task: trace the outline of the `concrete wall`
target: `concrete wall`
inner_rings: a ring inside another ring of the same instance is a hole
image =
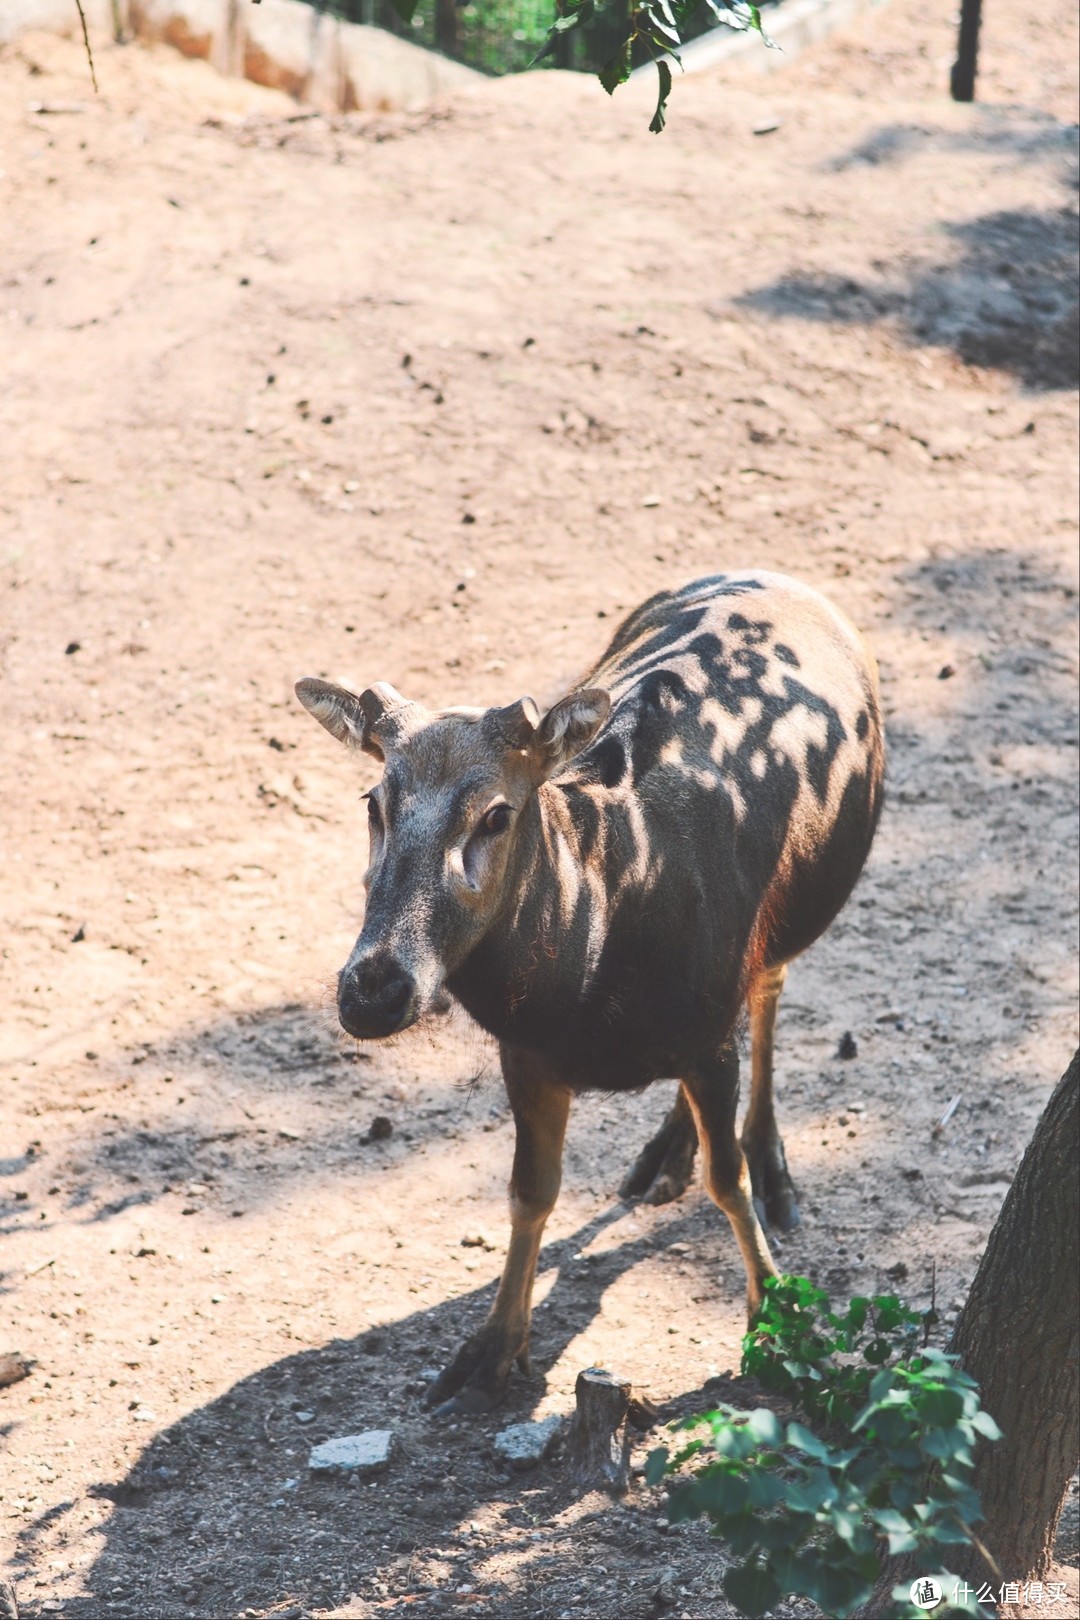
[[[80,27],[77,9],[73,0],[0,0],[0,46],[8,44],[25,31],[40,30],[59,33],[80,33]],[[89,26],[94,29],[111,27],[109,0],[83,0],[83,7]]]
[[[478,81],[475,71],[375,28],[342,22],[295,0],[129,0],[117,0],[125,32],[138,38],[166,43],[186,55],[204,59],[224,74],[236,75],[285,92],[301,102],[327,112],[358,110],[398,110],[421,107],[443,93]],[[33,28],[78,34],[79,24],[75,0],[0,0],[0,45]],[[89,25],[96,30],[112,30],[112,0],[82,0]]]

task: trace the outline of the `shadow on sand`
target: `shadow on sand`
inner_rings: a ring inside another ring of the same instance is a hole
[[[87,1577],[86,1595],[65,1603],[64,1613],[81,1620],[107,1615],[137,1620],[288,1614],[343,1605],[359,1590],[380,1593],[387,1601],[372,1608],[407,1612],[415,1602],[454,1604],[458,1586],[482,1578],[484,1614],[499,1615],[500,1601],[533,1589],[536,1615],[552,1614],[544,1590],[580,1576],[573,1535],[559,1551],[557,1531],[537,1547],[532,1532],[577,1502],[557,1462],[534,1474],[510,1474],[491,1449],[491,1437],[508,1423],[526,1421],[546,1391],[543,1375],[514,1376],[506,1403],[497,1413],[461,1424],[436,1422],[422,1406],[428,1374],[482,1320],[495,1294],[492,1284],[346,1341],[337,1340],[274,1362],[157,1435],[122,1482],[90,1487],[113,1504],[105,1545]],[[660,1244],[700,1237],[716,1212],[700,1201],[657,1233],[640,1235],[582,1261],[580,1251],[629,1210],[619,1203],[542,1252],[538,1278],[556,1276],[534,1319],[534,1346],[539,1363],[552,1364],[598,1312],[605,1290]],[[307,1449],[331,1436],[390,1426],[400,1445],[388,1475],[370,1484],[308,1475]],[[40,1540],[74,1504],[61,1502],[27,1528],[11,1568],[16,1580],[36,1566]],[[717,1396],[701,1388],[674,1397],[660,1412],[663,1421],[710,1406]],[[612,1536],[620,1534],[620,1509],[605,1500],[585,1507],[590,1517],[609,1516]],[[501,1568],[483,1570],[496,1521]]]
[[[988,120],[971,130],[959,132],[889,124],[829,163],[835,173],[864,165],[894,170],[906,160],[929,151],[946,163],[951,150],[982,150],[996,161],[1053,162],[1061,169],[1062,204],[1059,208],[1010,208],[942,224],[940,230],[951,251],[938,258],[902,259],[891,265],[877,265],[874,278],[793,269],[770,284],[744,293],[735,303],[768,316],[857,326],[889,322],[909,344],[946,347],[967,364],[1007,371],[1031,391],[1075,387],[1080,377],[1076,262],[1078,247],[1076,128],[1046,119],[1021,123]]]

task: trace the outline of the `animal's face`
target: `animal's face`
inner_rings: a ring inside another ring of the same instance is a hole
[[[513,890],[514,854],[535,789],[591,740],[609,711],[608,695],[596,688],[570,694],[541,718],[530,698],[501,709],[428,711],[382,683],[359,696],[310,678],[296,684],[299,700],[338,740],[371,753],[385,764],[382,779],[367,796],[370,851],[364,882],[368,897],[363,930],[338,980],[338,1011],[343,1027],[354,1036],[373,1039],[403,1031],[431,1008],[444,982],[478,944]]]

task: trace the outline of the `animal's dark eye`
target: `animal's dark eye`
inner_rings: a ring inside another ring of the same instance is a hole
[[[510,820],[510,807],[505,804],[497,804],[487,811],[481,823],[481,829],[485,834],[492,835],[500,834],[508,828]]]
[[[368,811],[369,829],[373,832],[380,831],[382,826],[382,819],[380,810],[377,802],[374,797],[369,795],[367,799]]]

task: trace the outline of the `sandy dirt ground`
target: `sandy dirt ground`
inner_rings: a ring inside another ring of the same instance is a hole
[[[662,1209],[619,1203],[619,1178],[670,1102],[671,1086],[575,1107],[561,1197],[541,1260],[532,1377],[516,1374],[501,1412],[447,1427],[422,1411],[424,1382],[486,1311],[505,1249],[504,1191],[513,1138],[490,1044],[458,1014],[388,1046],[353,1047],[337,1030],[330,987],[359,927],[368,767],[340,753],[291,697],[298,675],[393,684],[430,704],[553,697],[601,648],[616,616],[661,585],[731,565],[777,566],[823,587],[867,631],[881,661],[890,746],[889,806],[864,880],[839,922],[790,974],[778,1032],[781,1122],[807,1225],[780,1245],[780,1262],[843,1295],[891,1285],[927,1304],[933,1268],[947,1332],[1034,1122],[1076,1044],[1076,18],[1061,0],[1032,18],[1016,0],[988,7],[979,105],[945,100],[952,22],[898,0],[766,79],[719,72],[678,83],[665,136],[647,134],[652,86],[631,86],[610,102],[592,82],[556,74],[491,84],[420,117],[296,118],[294,104],[165,53],[97,44],[98,97],[75,44],[34,35],[0,56],[0,647],[2,651],[0,1190],[4,1243],[0,1346],[33,1359],[32,1375],[0,1392],[2,1551],[25,1613],[77,1620],[463,1614],[510,1620],[727,1616],[721,1556],[700,1527],[668,1531],[656,1491],[576,1499],[557,1458],[519,1476],[499,1466],[491,1441],[503,1424],[570,1409],[576,1372],[595,1363],[625,1374],[671,1417],[709,1405],[705,1381],[738,1367],[744,1284],[733,1237],[699,1186]],[[374,1483],[313,1480],[306,1461],[315,1440],[391,1427],[397,1457]]]

